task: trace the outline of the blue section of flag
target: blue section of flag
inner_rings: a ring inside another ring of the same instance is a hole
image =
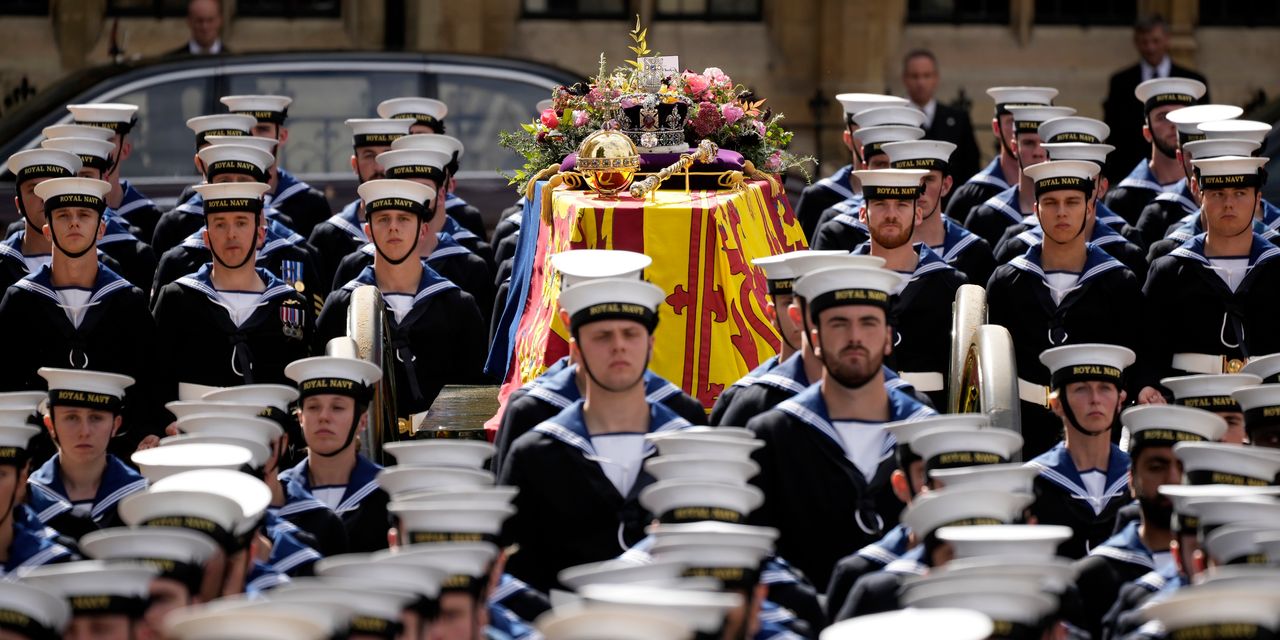
[[[521,321],[526,299],[528,295],[534,260],[536,256],[541,225],[540,208],[545,181],[538,181],[535,186],[533,197],[525,200],[518,246],[513,259],[513,265],[508,296],[500,318],[485,368],[486,374],[501,380],[505,380],[515,342],[515,335]]]

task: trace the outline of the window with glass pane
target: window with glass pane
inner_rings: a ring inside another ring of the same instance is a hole
[[[242,1],[237,4],[236,11],[238,15],[249,17],[278,17],[289,18],[312,17],[339,17],[341,12],[341,0],[253,0],[249,2]]]
[[[1034,17],[1037,24],[1071,25],[1089,26],[1096,25],[1104,26],[1131,25],[1137,20],[1137,4],[1135,0],[1036,0]]]
[[[656,0],[656,13],[658,18],[715,19],[733,19],[746,20],[759,19],[761,15],[761,0]]]
[[[914,23],[975,23],[1004,24],[1010,21],[1010,0],[908,0],[908,8],[907,21]]]
[[[186,17],[188,0],[107,0],[106,15],[111,16],[144,16],[167,17]]]
[[[1199,25],[1206,26],[1280,26],[1280,3],[1273,0],[1199,0]]]
[[[579,18],[606,19],[627,17],[629,0],[522,0],[523,12],[525,17],[536,18]]]
[[[0,2],[0,14],[9,15],[47,15],[49,12],[49,0],[4,0]]]
[[[296,174],[316,174],[325,173],[350,174],[351,131],[343,122],[350,118],[376,118],[376,106],[380,101],[396,97],[421,95],[420,75],[406,72],[352,71],[239,74],[228,76],[228,95],[249,94],[289,95],[293,100],[288,109],[288,140],[280,149],[281,166]]]
[[[490,178],[495,170],[511,171],[521,166],[522,162],[515,153],[498,145],[498,132],[513,128],[514,123],[530,121],[534,115],[534,107],[538,101],[549,97],[550,92],[546,87],[530,85],[516,80],[442,73],[438,78],[439,98],[450,106],[446,121],[447,133],[461,140],[465,146],[465,155],[461,164],[461,171],[481,173]]]
[[[132,154],[124,163],[122,175],[133,178],[157,177],[193,176],[197,173],[193,164],[194,136],[185,124],[187,119],[206,114],[209,102],[209,80],[205,77],[163,83],[148,87],[111,99],[111,101],[138,105],[138,123],[128,137],[134,148]]]

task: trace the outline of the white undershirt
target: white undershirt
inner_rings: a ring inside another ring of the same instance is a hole
[[[232,322],[238,327],[251,316],[259,304],[262,296],[257,292],[229,291],[216,291]]]
[[[1170,77],[1171,69],[1171,59],[1167,54],[1155,67],[1144,60],[1140,60],[1140,68],[1143,82],[1157,77],[1162,78]]]
[[[1096,512],[1102,501],[1102,497],[1106,490],[1106,484],[1107,478],[1104,472],[1095,469],[1087,471],[1080,472],[1080,477],[1093,506]]]
[[[95,503],[91,500],[87,500],[85,501],[77,501],[72,503],[71,515],[78,517],[90,517]]]
[[[71,323],[78,329],[89,306],[89,299],[92,295],[92,291],[86,289],[71,287],[54,289],[60,301],[59,306],[63,309]]]
[[[1228,286],[1234,292],[1249,271],[1248,257],[1232,257],[1230,258],[1209,258],[1211,268]]]
[[[1056,305],[1060,304],[1070,290],[1076,286],[1079,280],[1080,274],[1073,272],[1050,271],[1045,274],[1047,284],[1050,290],[1051,295]]]
[[[861,471],[865,478],[869,480],[875,476],[879,466],[884,438],[884,425],[880,423],[872,423],[856,421],[833,421],[833,425],[842,440],[846,457]]]
[[[1152,557],[1155,570],[1164,574],[1167,569],[1171,568],[1174,563],[1174,559],[1171,551],[1161,551],[1152,553]]]
[[[384,299],[394,315],[397,323],[402,322],[407,315],[413,308],[413,300],[414,296],[408,294],[398,293],[384,293]]]
[[[646,445],[643,433],[618,433],[591,436],[592,445],[597,452],[596,461],[610,481],[622,496],[628,495],[643,465]]]
[[[336,510],[338,506],[341,502],[346,489],[346,486],[326,486],[322,487],[316,487],[312,489],[312,493],[315,498],[329,507],[330,510]]]
[[[27,269],[28,273],[34,273],[40,270],[41,267],[51,264],[51,254],[35,254],[31,255],[23,255],[23,260]]]
[[[897,295],[901,294],[912,278],[915,272],[894,271],[902,276],[894,287],[892,294]]]

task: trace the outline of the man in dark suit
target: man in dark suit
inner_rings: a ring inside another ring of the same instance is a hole
[[[951,173],[957,184],[961,184],[978,171],[979,154],[969,113],[940,103],[936,99],[935,95],[939,81],[939,69],[935,55],[927,49],[916,49],[907,53],[903,61],[902,81],[911,104],[926,114],[926,120],[923,127],[926,131],[926,139],[950,142],[956,145],[950,164]]]
[[[1113,184],[1123,178],[1140,160],[1149,158],[1150,146],[1141,133],[1144,122],[1143,104],[1133,99],[1135,89],[1141,82],[1159,77],[1180,77],[1196,79],[1207,84],[1204,76],[1192,70],[1173,63],[1169,55],[1169,35],[1168,26],[1160,15],[1152,15],[1141,19],[1134,25],[1134,45],[1141,57],[1138,63],[1123,69],[1111,76],[1108,94],[1104,103],[1104,121],[1112,128],[1108,142],[1116,148],[1110,155],[1105,174]],[[1207,91],[1200,102],[1207,103],[1211,100]]]
[[[223,21],[222,5],[220,0],[191,0],[188,4],[188,12],[187,21],[190,33],[189,41],[181,46],[169,52],[168,56],[187,56],[224,55],[230,53],[221,40],[221,33]]]

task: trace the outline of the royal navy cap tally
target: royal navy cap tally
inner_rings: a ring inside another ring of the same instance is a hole
[[[835,96],[840,103],[848,121],[852,123],[852,116],[865,110],[878,107],[893,106],[904,106],[910,104],[907,99],[895,96],[864,93],[842,93]]]
[[[429,126],[438,131],[448,112],[447,105],[443,102],[435,99],[418,97],[402,97],[382,101],[377,108],[377,112],[380,117],[391,119],[408,119],[417,124]]]
[[[662,612],[673,618],[684,621],[702,633],[718,633],[723,624],[725,614],[730,610],[742,605],[742,597],[738,594],[713,592],[690,589],[674,589],[632,584],[623,585],[593,584],[583,586],[578,592],[582,602],[588,609],[597,607],[618,608],[656,613]]]
[[[642,271],[653,263],[652,258],[642,253],[623,250],[578,249],[555,253],[550,258],[551,264],[561,276],[561,289],[563,290],[590,280],[605,278],[642,280]]]
[[[577,284],[560,292],[559,304],[569,316],[571,332],[586,324],[606,320],[630,320],[641,323],[652,333],[658,321],[658,308],[665,298],[665,293],[661,288],[642,280],[614,278],[600,278]]]
[[[200,400],[211,402],[229,402],[253,406],[261,409],[272,408],[282,411],[287,411],[289,405],[297,400],[299,396],[299,392],[295,387],[277,384],[249,384],[223,388],[212,388],[200,394]]]
[[[984,640],[990,637],[995,629],[992,619],[985,614],[970,609],[954,608],[908,608],[900,610],[861,616],[833,624],[820,633],[819,640],[863,640],[869,638],[892,638],[896,640]]]
[[[1072,537],[1071,527],[1056,525],[1029,525],[999,524],[993,525],[946,527],[938,529],[935,533],[939,540],[950,543],[956,558],[965,558],[979,556],[1008,555],[1031,556],[1049,558],[1054,556],[1059,545]]]
[[[402,119],[372,118],[354,118],[343,121],[352,131],[353,146],[357,148],[364,147],[383,147],[390,146],[396,140],[408,134],[413,121]]]
[[[665,480],[654,483],[642,490],[639,496],[640,504],[652,513],[663,523],[679,523],[709,520],[737,524],[745,523],[749,515],[763,503],[765,495],[757,488],[750,485],[736,485],[727,483],[687,480]]]
[[[289,603],[259,602],[230,607],[222,605],[221,600],[210,604],[181,608],[164,619],[164,637],[176,640],[309,640],[326,640],[334,635],[336,620],[325,616],[326,610],[321,607],[303,607]]]
[[[127,388],[134,384],[135,380],[131,377],[120,374],[80,369],[64,369],[41,367],[37,373],[47,381],[49,391],[48,399],[51,407],[62,406],[78,407],[118,412]]]
[[[693,637],[693,629],[688,625],[663,614],[628,610],[620,608],[612,609],[572,607],[566,608],[556,607],[537,619],[536,626],[542,637],[548,640],[649,640],[655,638],[674,640],[684,640]]]
[[[1201,123],[1199,127],[1201,131],[1209,139],[1229,138],[1234,139],[1247,139],[1261,144],[1273,128],[1269,123],[1251,120],[1231,119]]]
[[[1051,373],[1051,388],[1060,389],[1069,383],[1092,380],[1110,382],[1120,386],[1124,370],[1135,362],[1137,356],[1132,350],[1122,346],[1096,343],[1089,343],[1051,348],[1041,353],[1039,359]]]
[[[247,450],[251,456],[247,466],[254,470],[261,470],[270,458],[273,452],[269,445],[255,440],[244,439],[240,437],[215,434],[180,434],[172,436],[168,436],[160,439],[159,446],[164,446],[194,444],[208,444],[231,445]]]
[[[1013,106],[1038,105],[1050,105],[1059,92],[1056,88],[1027,86],[989,87],[986,92],[994,102],[997,115],[1009,113],[1008,107]]]
[[[1171,446],[1180,442],[1216,442],[1226,434],[1227,424],[1223,418],[1211,412],[1186,406],[1152,404],[1130,407],[1121,413],[1121,421],[1130,433],[1130,451],[1134,452],[1145,446]]]
[[[885,199],[898,200],[915,200],[923,191],[922,181],[929,171],[922,169],[877,169],[875,170],[857,170],[852,172],[862,184],[864,198],[868,201]]]
[[[267,418],[255,416],[243,416],[220,414],[194,414],[178,419],[174,424],[179,433],[226,436],[256,442],[269,447],[284,434],[283,428],[276,422]]]
[[[759,465],[750,459],[739,459],[709,455],[685,454],[687,455],[661,455],[647,459],[644,463],[644,469],[657,480],[697,480],[738,484],[744,484],[760,472]]]
[[[10,156],[7,162],[7,167],[19,184],[29,179],[48,178],[63,178],[76,176],[82,168],[82,163],[77,155],[63,151],[52,149],[39,148],[22,151]]]
[[[1238,373],[1236,374],[1202,374],[1164,378],[1159,382],[1171,391],[1174,397],[1173,404],[1185,406],[1217,412],[1241,412],[1240,405],[1231,394],[1237,389],[1262,383],[1261,377],[1250,373]]]
[[[1195,513],[1194,502],[1202,502],[1206,499],[1228,499],[1253,498],[1280,495],[1280,487],[1272,486],[1244,486],[1229,484],[1182,484],[1178,485],[1160,485],[1157,489],[1160,495],[1164,496],[1172,502],[1176,518],[1173,523],[1176,530],[1186,534],[1195,534],[1199,527],[1199,521]]]
[[[1234,119],[1243,114],[1243,109],[1234,105],[1212,104],[1202,104],[1191,106],[1171,112],[1166,116],[1167,120],[1175,124],[1178,132],[1178,139],[1180,144],[1205,139],[1205,135],[1199,128],[1200,124],[1210,122]]]
[[[410,492],[439,491],[460,488],[466,489],[490,487],[494,485],[494,477],[492,473],[482,469],[457,466],[422,466],[402,463],[380,470],[376,477],[380,487],[395,498]]]
[[[39,428],[30,425],[14,423],[0,424],[0,464],[21,466],[28,460],[28,449],[30,445],[30,440],[40,432]]]
[[[90,125],[72,124],[65,123],[45,126],[40,133],[47,139],[71,137],[78,138],[89,138],[106,141],[110,141],[115,135],[113,131],[109,129]]]
[[[270,504],[272,498],[271,491],[263,481],[246,473],[221,469],[202,469],[179,473],[157,481],[147,490],[152,493],[177,492],[201,492],[217,494],[231,499],[239,505],[241,513],[232,533],[239,536],[253,530]]]
[[[1191,161],[1201,190],[1249,187],[1259,187],[1262,181],[1261,170],[1269,160],[1264,157],[1224,156],[1215,158]]]
[[[935,170],[947,174],[949,170],[949,160],[957,145],[950,142],[925,139],[884,143],[881,148],[889,156],[890,166],[894,169],[912,169]]]
[[[237,470],[252,466],[253,454],[249,449],[231,444],[203,443],[190,443],[160,446],[134,452],[129,458],[150,483],[178,473],[207,468]]]
[[[36,185],[34,191],[36,196],[44,201],[44,210],[48,213],[60,208],[73,208],[77,207],[91,209],[101,214],[106,208],[106,196],[112,187],[105,181],[88,178],[66,177],[48,179]]]
[[[1011,493],[1032,494],[1034,482],[1039,470],[1021,463],[1008,463],[929,470],[928,476],[938,488],[974,488],[1000,490]]]
[[[878,126],[861,128],[852,135],[862,150],[863,159],[869,159],[884,152],[882,146],[887,143],[902,141],[918,140],[924,137],[925,131],[918,127],[895,125],[882,125]]]
[[[218,548],[214,540],[206,535],[182,528],[150,527],[132,528],[116,527],[89,532],[78,541],[79,548],[90,558],[101,560],[128,560],[141,562],[156,567],[161,577],[172,578],[198,590],[204,564],[215,554]]]
[[[116,133],[123,135],[128,133],[136,123],[139,106],[125,103],[99,103],[95,104],[86,104],[66,105],[67,110],[72,114],[74,124],[91,126],[108,129]]]
[[[1231,395],[1239,403],[1244,415],[1246,430],[1250,432],[1260,428],[1268,428],[1280,426],[1280,384],[1273,383],[1244,387],[1234,390]]]
[[[404,534],[404,543],[410,545],[450,542],[483,542],[498,534],[504,521],[517,511],[513,505],[446,502],[407,503],[394,500],[388,506],[388,510],[400,520],[400,529]]]
[[[1280,501],[1268,496],[1256,496],[1254,497],[1222,498],[1193,498],[1188,500],[1181,506],[1182,510],[1198,519],[1199,533],[1205,538],[1223,526],[1235,524],[1248,524],[1271,530],[1280,529]]]
[[[656,560],[642,564],[616,559],[579,565],[562,570],[557,577],[562,584],[574,590],[588,584],[646,584],[673,583],[679,580],[688,566],[686,563],[672,560]]]
[[[137,563],[121,563],[90,560],[59,564],[46,565],[34,568],[23,577],[23,582],[44,588],[65,598],[71,606],[72,616],[112,614],[123,614],[133,618],[141,618],[149,600],[150,584],[157,571],[152,567]]]
[[[1185,442],[1174,445],[1174,453],[1182,463],[1187,485],[1220,484],[1246,486],[1267,486],[1276,484],[1276,477],[1280,470],[1280,454],[1263,449],[1232,444],[1205,442]]]
[[[443,186],[447,168],[451,161],[448,155],[440,151],[408,148],[395,149],[393,144],[393,150],[382,152],[376,158],[377,163],[383,168],[384,174],[388,179],[425,179],[434,181],[438,185]]]
[[[383,445],[383,451],[394,457],[398,465],[410,465],[459,467],[479,470],[483,468],[485,462],[495,454],[495,447],[487,442],[451,439],[431,439],[414,441],[392,442]]]
[[[797,276],[794,267],[794,258],[799,254],[811,251],[806,249],[788,253],[784,253],[753,259],[751,264],[761,269],[764,273],[770,295],[791,295],[794,281]],[[846,251],[825,251],[824,253],[835,255],[848,255]]]
[[[857,112],[853,117],[854,123],[861,127],[868,127],[890,125],[897,125],[911,127],[923,128],[927,118],[926,114],[914,106],[906,105],[894,105],[892,106],[875,107]]]
[[[259,183],[266,183],[269,178],[268,172],[275,160],[272,154],[250,145],[236,144],[211,144],[200,149],[197,154],[204,167],[205,179],[211,183],[215,177],[225,174],[247,175]]]
[[[233,549],[234,543],[233,532],[242,514],[239,504],[229,497],[204,491],[172,491],[158,492],[147,490],[128,495],[119,502],[118,511],[122,521],[130,527],[149,527],[180,528],[193,531],[209,537],[225,549]]]
[[[876,306],[888,311],[890,307],[890,298],[902,279],[901,275],[887,269],[852,266],[848,267],[831,267],[808,272],[795,282],[795,293],[808,300],[809,314],[815,322],[822,311],[838,306],[851,305],[867,305]]]
[[[1256,522],[1245,524],[1228,524],[1217,528],[1205,536],[1203,546],[1217,565],[1247,564],[1264,565],[1268,563],[1268,559],[1259,540],[1259,535],[1275,531]]]
[[[469,587],[471,579],[483,579],[487,576],[489,568],[499,550],[497,546],[490,542],[457,542],[445,541],[414,544],[374,553],[374,561],[392,560],[431,567],[443,571],[447,576],[441,586],[442,590],[453,590]]]
[[[52,640],[60,638],[71,618],[71,609],[66,599],[51,590],[25,582],[5,581],[0,583],[0,620],[4,621],[1,627],[17,633],[19,637],[34,640]]]
[[[1194,585],[1180,588],[1160,599],[1154,600],[1138,610],[1142,620],[1159,622],[1170,640],[1184,640],[1199,638],[1216,640],[1273,638],[1280,625],[1280,593],[1239,589],[1221,589],[1206,585]]]
[[[1105,143],[1110,133],[1110,127],[1100,120],[1081,116],[1064,116],[1045,120],[1039,125],[1038,132],[1043,143],[1077,143],[1098,144]]]
[[[302,577],[292,579],[289,583],[268,591],[265,597],[274,602],[290,602],[315,603],[330,606],[336,605],[349,609],[348,628],[351,635],[370,636],[392,640],[398,637],[402,630],[400,620],[401,612],[410,606],[417,597],[414,593],[400,590],[367,581],[333,578]]]
[[[662,541],[671,544],[714,544],[713,540],[718,539],[726,544],[753,546],[763,548],[771,548],[779,535],[779,531],[773,528],[712,521],[692,521],[685,523],[658,523],[647,526],[645,531],[654,537],[655,545]]]
[[[450,173],[456,171],[456,163],[462,159],[465,149],[463,143],[455,137],[436,133],[438,134],[415,134],[407,135],[394,141],[392,145],[392,150],[411,149],[418,149],[442,152],[451,158]]]
[[[1206,139],[1186,143],[1182,148],[1185,155],[1189,156],[1192,161],[1229,156],[1251,157],[1260,147],[1260,143],[1245,139],[1222,138]]]
[[[1280,353],[1252,358],[1243,368],[1242,372],[1256,375],[1262,378],[1262,383],[1275,383],[1280,382]]]
[[[195,133],[197,149],[206,144],[208,136],[250,136],[253,128],[257,121],[254,117],[242,114],[217,114],[195,117],[187,120],[186,125]]]
[[[259,214],[263,207],[263,196],[271,188],[268,184],[256,182],[223,182],[225,183],[195,185],[194,189],[202,196],[205,216],[223,213],[244,213]]]
[[[1050,161],[1088,161],[1101,166],[1105,164],[1108,154],[1114,151],[1115,147],[1107,144],[1076,143],[1046,143],[1041,145],[1047,153]]]
[[[1062,118],[1073,115],[1076,111],[1074,108],[1062,106],[1051,106],[1030,105],[1026,106],[1011,106],[1007,108],[1013,117],[1014,134],[1039,134],[1039,129],[1042,123],[1058,118]]]
[[[766,445],[763,441],[753,438],[717,434],[714,430],[689,433],[687,430],[646,434],[645,439],[654,444],[662,457],[680,455],[706,456],[740,460],[749,460],[752,452]]]
[[[1154,78],[1141,83],[1134,89],[1135,97],[1144,104],[1145,112],[1149,114],[1155,108],[1167,105],[1172,105],[1183,107],[1192,105],[1206,93],[1207,89],[1202,82],[1189,78],[1167,77],[1165,78]]]
[[[236,96],[225,96],[219,99],[232,113],[253,116],[257,122],[267,122],[275,124],[283,124],[287,116],[288,107],[294,99],[286,96],[272,95],[238,95]]]
[[[687,541],[679,543],[671,542],[655,543],[652,553],[655,558],[683,562],[690,566],[683,572],[683,577],[709,577],[718,580],[728,589],[751,588],[758,582],[761,562],[772,553],[772,545],[734,544],[724,541],[717,542],[709,538],[697,542]]]
[[[395,555],[386,555],[380,556],[370,553],[351,553],[327,557],[317,562],[314,567],[316,576],[378,581],[387,587],[399,591],[406,591],[430,600],[435,600],[439,596],[441,584],[447,576],[443,569],[398,560]]]
[[[360,401],[367,401],[372,391],[372,387],[382,379],[382,369],[376,365],[363,359],[331,356],[317,356],[294,361],[284,367],[284,374],[298,385],[301,400],[313,395],[332,394],[349,396]]]
[[[1024,510],[1034,501],[1034,497],[1026,494],[1012,494],[995,490],[968,488],[949,488],[921,493],[903,512],[901,521],[916,535],[922,539],[940,528],[950,526],[966,526],[996,524],[1009,524],[1020,518]]]
[[[104,171],[110,168],[112,164],[112,155],[116,146],[111,142],[95,138],[83,137],[61,137],[43,140],[40,148],[55,149],[75,154],[80,158],[83,167]]]
[[[428,185],[410,180],[396,179],[379,179],[365,182],[359,185],[357,191],[364,204],[367,217],[382,211],[401,211],[414,214],[424,219],[430,216],[426,206],[436,197],[436,189]]]
[[[926,471],[980,465],[1008,463],[1021,449],[1024,440],[1019,434],[1007,429],[992,428],[968,430],[944,428],[918,433],[912,440],[910,446],[914,453],[924,460]]]

